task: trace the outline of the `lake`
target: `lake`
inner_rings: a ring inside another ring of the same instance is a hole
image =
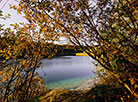
[[[93,64],[92,63],[93,59],[92,59],[88,56],[63,56],[61,57],[54,58],[50,60],[46,59],[42,59],[41,61],[43,64],[42,63],[42,68],[39,68],[38,71],[39,75],[43,78],[45,86],[46,84],[49,89],[73,89],[77,87],[80,87],[85,81],[90,79],[91,78],[95,76],[93,72],[91,71],[95,69],[95,65]]]

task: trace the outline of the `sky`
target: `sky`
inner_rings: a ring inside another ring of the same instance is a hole
[[[23,16],[24,15],[18,14],[16,13],[18,12],[13,9],[9,9],[10,5],[9,7],[9,4],[14,5],[18,5],[19,1],[18,3],[17,0],[1,0],[3,1],[0,0],[1,1],[0,4],[0,10],[4,11],[3,12],[3,15],[11,14],[11,18],[5,19],[7,20],[1,20],[0,18],[0,24],[5,24],[5,28],[7,28],[11,25],[10,24],[23,22],[27,22],[28,21],[24,19]],[[67,39],[63,38],[62,39],[61,37],[59,42],[54,42],[60,44],[64,44],[68,43]]]
[[[0,4],[0,10],[4,11],[3,12],[3,15],[11,14],[11,18],[6,20],[1,20],[0,18],[0,24],[5,24],[5,27],[9,27],[9,25],[13,23],[26,22],[26,20],[22,17],[24,16],[16,13],[18,12],[13,9],[9,9],[10,5],[9,7],[9,4],[14,5],[18,5],[19,1],[18,3],[17,0],[1,0],[3,1],[0,0],[1,1]]]

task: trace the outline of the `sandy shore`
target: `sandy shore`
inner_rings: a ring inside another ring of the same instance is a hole
[[[96,79],[92,79],[88,80],[83,83],[82,84],[82,85],[76,88],[75,89],[75,90],[80,91],[88,90],[92,88],[92,87],[96,87],[94,86],[100,82],[100,81],[97,77]]]

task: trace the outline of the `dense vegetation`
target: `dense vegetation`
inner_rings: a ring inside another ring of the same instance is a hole
[[[11,100],[22,101],[26,101],[31,97],[36,95],[33,93],[38,93],[36,87],[40,90],[40,85],[35,79],[38,77],[35,77],[34,72],[37,67],[39,67],[39,61],[42,57],[43,49],[47,51],[46,56],[49,56],[51,49],[52,44],[48,44],[44,49],[43,43],[54,43],[54,41],[59,41],[59,37],[64,37],[68,39],[71,43],[80,47],[84,51],[91,57],[96,60],[98,64],[97,68],[102,67],[106,72],[110,73],[110,76],[114,77],[114,80],[118,80],[118,82],[115,82],[116,87],[108,87],[112,90],[118,89],[119,93],[106,93],[105,97],[109,95],[115,101],[114,96],[120,95],[118,101],[122,100],[123,101],[130,99],[129,101],[133,101],[138,99],[138,68],[138,28],[138,1],[136,0],[78,0],[54,0],[56,1],[48,0],[21,0],[19,6],[11,6],[19,13],[23,13],[26,15],[24,17],[28,20],[28,24],[21,23],[19,24],[13,24],[14,32],[10,29],[1,29],[1,35],[5,36],[5,40],[2,40],[2,42],[7,45],[1,47],[0,50],[1,55],[7,59],[1,61],[2,65],[1,69],[0,86],[3,100],[6,101]],[[26,49],[26,59],[19,59],[18,56],[23,49]],[[7,39],[7,37],[17,38],[14,43]],[[9,64],[9,59],[12,55],[15,63]],[[36,47],[35,42],[41,43]],[[106,101],[108,98],[100,98]],[[104,96],[105,91],[101,93]],[[103,85],[101,88],[104,89]]]

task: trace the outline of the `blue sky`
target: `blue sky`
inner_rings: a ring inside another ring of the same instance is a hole
[[[9,9],[10,5],[9,7],[9,4],[14,5],[18,5],[19,1],[18,3],[16,0],[2,0],[0,3],[0,8],[3,12],[4,15],[11,14],[11,18],[6,20],[1,20],[0,18],[0,24],[5,24],[5,27],[9,27],[9,25],[13,23],[26,22],[26,21],[22,16],[24,15],[20,15],[16,13],[18,12],[12,9]],[[5,3],[6,3],[6,4],[3,8],[3,6]],[[6,1],[7,1],[8,1],[7,4]]]

